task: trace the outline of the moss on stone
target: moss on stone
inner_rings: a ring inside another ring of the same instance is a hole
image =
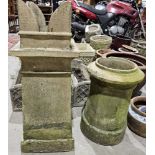
[[[22,152],[27,153],[31,152],[36,153],[43,152],[47,153],[48,152],[62,152],[69,151],[73,150],[74,146],[74,140],[72,139],[59,139],[55,140],[27,140],[22,142],[21,144],[21,148]]]
[[[51,128],[47,129],[43,128],[41,129],[35,129],[24,131],[24,139],[32,139],[47,140],[53,140],[61,138],[61,139],[66,138],[72,138],[71,134],[72,136],[72,134],[71,130],[69,130],[61,128]]]
[[[144,76],[143,72],[133,63],[124,59],[114,57],[112,58],[100,58],[93,62],[88,65],[88,70],[91,76],[91,81],[90,94],[88,98],[87,102],[82,112],[81,129],[85,136],[97,143],[105,145],[114,145],[119,143],[122,139],[124,135],[126,127],[127,121],[127,117],[128,107],[132,93],[133,89],[135,88],[136,84],[143,80]],[[125,65],[123,67],[120,65]]]

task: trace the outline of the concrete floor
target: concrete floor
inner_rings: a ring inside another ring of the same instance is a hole
[[[105,146],[99,145],[87,139],[82,133],[80,129],[80,118],[81,108],[74,108],[72,109],[73,113],[73,126],[72,130],[73,134],[75,147],[74,151],[70,152],[58,153],[21,153],[20,147],[20,143],[22,139],[22,112],[12,112],[12,107],[10,97],[10,93],[8,93],[9,109],[8,108],[9,120],[8,126],[9,128],[8,135],[9,137],[8,142],[9,140],[8,153],[10,155],[145,155],[146,151],[145,149],[146,143],[146,139],[138,136],[131,131],[127,128],[126,131],[124,138],[120,144],[113,146]],[[9,88],[15,83],[20,67],[20,62],[18,58],[12,57],[9,56],[8,60],[9,66],[9,80]],[[144,86],[143,90],[144,96],[145,94],[145,88]]]

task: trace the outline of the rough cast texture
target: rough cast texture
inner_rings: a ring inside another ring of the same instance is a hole
[[[72,7],[71,9],[71,4],[68,2],[63,3],[51,16],[51,18],[49,23],[49,27],[50,31],[52,28],[52,31],[48,32],[45,24],[45,20],[43,15],[40,10],[35,4],[31,2],[27,2],[27,6],[22,0],[19,0],[18,3],[19,12],[19,16],[20,32],[19,31],[20,39],[20,47],[23,48],[53,48],[70,49],[70,42],[72,34],[71,33],[71,13]]]
[[[110,46],[112,42],[112,37],[105,35],[94,35],[96,36],[91,36],[90,39],[90,44],[95,50],[104,49],[108,49]]]
[[[22,152],[47,152],[68,151],[73,149],[73,143],[71,127],[71,89],[70,84],[71,86],[71,81],[70,74],[61,73],[43,72],[33,73],[35,72],[23,72],[22,82],[23,90],[22,94],[23,100],[24,125],[24,140],[22,143]]]
[[[93,62],[88,65],[88,70],[91,76],[91,82],[90,95],[86,104],[82,112],[81,129],[85,136],[97,143],[104,145],[114,145],[119,143],[122,139],[125,132],[127,121],[127,117],[128,107],[133,90],[137,83],[139,83],[144,77],[143,73],[136,65],[131,62],[124,59],[118,58],[100,58]]]
[[[19,20],[20,30],[25,31],[39,31],[39,27],[36,19],[34,14],[31,9],[27,6],[26,5],[22,0],[18,0],[18,10]]]
[[[45,18],[41,10],[40,9],[35,3],[31,2],[28,1],[27,4],[30,8],[34,14],[37,21],[39,27],[39,31],[43,32],[47,31],[47,26],[46,25]]]
[[[70,45],[71,33],[63,32],[39,32],[25,31],[21,31],[19,32],[20,36],[20,47],[23,48],[54,48],[69,49],[70,47]]]
[[[43,73],[33,74],[32,72],[32,75],[28,74],[24,74],[22,79],[23,93],[23,99],[24,111],[27,115],[24,115],[24,129],[34,128],[34,129],[42,127],[51,126],[54,124],[59,124],[66,123],[70,124],[71,120],[70,98],[70,86],[71,82],[70,75],[61,74],[63,75],[58,74],[54,76],[52,73],[42,74]],[[62,107],[65,107],[65,112],[64,110]],[[68,92],[68,94],[67,94],[63,92]]]
[[[46,152],[44,153],[51,152],[60,152],[69,151],[73,150],[74,146],[74,142],[73,139],[60,139],[56,140],[27,140],[23,142],[22,143],[22,152],[28,153],[31,152],[37,153],[38,152]]]
[[[101,35],[102,34],[102,30],[99,24],[90,24],[92,25],[87,25],[85,29],[85,34],[86,42],[90,43],[88,42],[90,42],[90,37],[96,35]]]
[[[34,49],[21,48],[19,49],[15,49],[10,53],[21,58],[22,64],[22,83],[23,113],[24,117],[23,126],[23,136],[24,140],[21,144],[22,152],[56,152],[69,151],[73,150],[74,146],[74,141],[72,137],[71,114],[71,60],[79,55],[78,52],[72,52],[71,50],[65,51],[61,49],[51,49],[53,48],[46,49],[42,48]]]
[[[19,14],[21,22],[21,30],[19,34],[20,36],[20,48],[11,52],[10,51],[11,55],[18,56],[21,60],[22,66],[21,70],[22,76],[21,84],[22,82],[23,124],[23,140],[21,144],[21,148],[22,152],[58,152],[69,151],[73,150],[74,146],[74,141],[72,137],[71,112],[71,60],[76,57],[79,56],[79,52],[73,52],[70,47],[71,37],[71,32],[67,31],[66,29],[70,30],[71,14],[65,20],[67,24],[64,26],[68,27],[62,32],[35,32],[36,30],[39,31],[39,26],[37,30],[35,28],[38,23],[36,19],[37,15],[39,17],[37,8],[33,4],[31,7],[36,14],[31,15],[32,11],[23,1],[19,0],[18,5],[20,9]],[[64,8],[62,3],[61,9],[57,12],[57,16],[62,17],[62,12],[67,13],[71,8],[70,3],[66,3]],[[65,22],[59,20],[59,24],[57,24],[62,26]],[[34,25],[31,25],[34,21]],[[69,6],[69,10],[67,9]]]
[[[63,4],[58,7],[52,15],[49,22],[48,29],[49,32],[71,32],[71,20],[72,10],[71,3],[69,2],[64,2]]]
[[[83,64],[88,65],[91,61],[92,63],[94,56],[95,58],[95,51],[89,44],[85,43],[75,43],[75,42],[72,38],[71,43],[71,44],[73,51],[77,51],[81,54],[80,55],[79,59],[81,59],[83,63]]]

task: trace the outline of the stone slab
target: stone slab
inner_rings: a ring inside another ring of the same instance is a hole
[[[39,31],[43,32],[47,31],[47,26],[46,25],[45,18],[42,12],[38,6],[38,4],[37,6],[34,2],[28,1],[26,2],[29,7],[32,11],[33,12],[36,19],[39,27]]]
[[[79,56],[79,52],[77,51],[71,51],[71,49],[66,50],[68,49],[63,50],[65,49],[55,48],[36,48],[38,49],[34,48],[21,48],[17,47],[15,50],[15,48],[13,49],[9,52],[9,56],[24,57],[44,57],[48,58],[46,57],[62,58],[72,58],[77,57]]]
[[[85,43],[76,43],[74,47],[73,46],[73,51],[79,52],[80,57],[88,56],[93,57],[95,56],[95,51],[89,44]]]
[[[23,48],[55,48],[70,49],[70,42],[72,34],[68,32],[43,32],[27,31],[21,31],[19,32],[20,38],[20,47]]]
[[[23,75],[22,80],[23,89],[22,90],[23,105],[24,123],[24,130],[30,129],[45,128],[49,128],[54,126],[57,127],[62,124],[65,123],[70,125],[69,128],[71,125],[71,80],[70,76],[54,76],[51,74],[42,75],[38,73],[37,74],[39,75],[35,75],[29,76],[29,74],[21,74]]]
[[[84,65],[85,63],[86,67],[91,61],[92,63],[94,56],[95,58],[95,50],[87,43],[75,43],[75,42],[72,38],[71,40],[71,44],[73,51],[74,52],[78,52],[79,54],[79,59],[81,59]]]
[[[36,153],[41,152],[47,153],[48,152],[64,152],[73,150],[74,146],[74,140],[72,139],[58,139],[56,140],[27,140],[22,142],[21,144],[22,148],[21,147],[22,151],[23,152],[27,153],[32,152]]]
[[[25,71],[33,71],[42,72],[40,71],[48,72],[52,71],[53,72],[70,72],[71,70],[71,60],[79,56],[79,53],[77,52],[72,52],[71,50],[67,50],[48,48],[42,48],[34,49],[27,48],[23,49],[15,49],[8,53],[12,56],[19,56],[22,62],[22,70]]]
[[[71,134],[72,136],[71,129],[69,128],[69,124],[66,123],[66,126],[68,125],[68,130],[67,127],[64,127],[67,129],[63,129],[62,131],[62,126],[65,126],[64,122],[63,124],[58,124],[60,125],[59,126],[61,125],[61,127],[47,128],[34,129],[26,130],[24,132],[24,139],[32,139],[41,140],[39,139],[44,140],[54,140],[59,139],[72,138],[72,137]],[[55,125],[54,123],[53,126]]]
[[[90,57],[94,57],[95,55],[95,50],[87,43],[75,43],[75,42],[72,38],[71,41],[71,45],[74,53],[74,51],[75,51],[79,52],[79,56],[82,57],[89,56]]]
[[[65,2],[57,8],[51,16],[48,27],[48,31],[51,32],[71,32],[71,20],[72,10],[71,3],[69,2]]]
[[[33,12],[26,4],[23,0],[18,0],[18,12],[19,20],[20,30],[23,31],[39,31],[39,27],[37,21]]]

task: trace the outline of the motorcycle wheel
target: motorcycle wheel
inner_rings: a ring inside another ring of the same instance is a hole
[[[145,39],[142,29],[140,27],[136,27],[136,28],[129,29],[126,33],[125,36],[128,37],[129,37],[134,40],[138,41],[145,40]]]
[[[145,39],[142,29],[138,27],[139,28],[135,28],[133,32],[133,36],[132,39],[137,40],[144,40]]]

